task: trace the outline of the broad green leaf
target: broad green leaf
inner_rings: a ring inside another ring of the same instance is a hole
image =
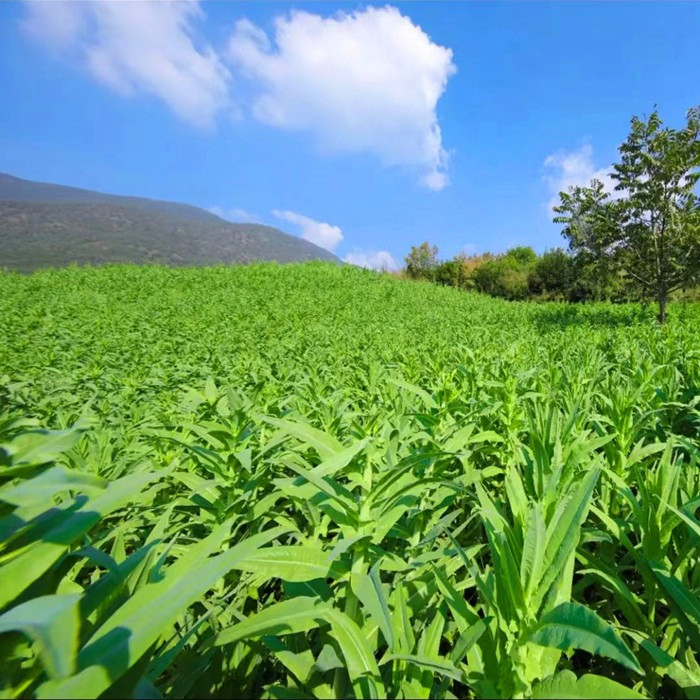
[[[385,657],[385,661],[397,660],[413,664],[427,670],[444,675],[461,683],[465,682],[464,674],[450,662],[444,659],[434,659],[423,656],[407,654],[390,654]]]
[[[482,431],[472,436],[468,441],[470,444],[475,443],[485,442],[492,443],[503,443],[504,441],[502,437],[495,432],[490,430],[485,430],[487,431]]]
[[[329,562],[328,552],[317,547],[300,545],[301,546],[275,546],[257,551],[236,563],[235,568],[253,573],[264,578],[277,578],[291,582],[304,582],[337,575],[340,570],[337,563]]]
[[[578,603],[570,602],[560,605],[544,615],[525,638],[529,642],[562,650],[580,649],[609,658],[638,673],[644,674],[636,658],[613,628],[593,611]]]
[[[458,629],[461,634],[466,634],[472,625],[479,623],[479,616],[471,610],[463,596],[454,587],[450,582],[449,579],[440,568],[436,567],[433,569],[436,582],[451,612]]]
[[[311,597],[299,597],[277,603],[263,608],[260,612],[250,615],[243,621],[218,633],[213,643],[216,647],[232,643],[247,638],[256,638],[266,635],[284,635],[307,631],[329,623],[326,619],[330,606]]]
[[[532,698],[536,700],[555,699],[580,699],[597,698],[603,700],[638,700],[646,697],[637,692],[611,679],[596,674],[586,674],[578,678],[570,671],[565,670],[538,683],[533,687]]]
[[[396,651],[403,653],[409,653],[414,650],[415,642],[415,637],[410,617],[410,613],[406,599],[406,594],[403,583],[399,580],[393,592],[393,600],[394,606],[391,615],[392,630]]]
[[[370,442],[369,438],[365,438],[327,459],[312,469],[314,474],[320,477],[327,476],[332,476],[339,471],[343,469],[351,462],[353,458],[363,450]]]
[[[394,647],[394,639],[387,601],[383,592],[378,569],[374,566],[369,574],[352,572],[350,576],[351,589],[380,629],[390,649]]]
[[[376,661],[369,646],[367,639],[356,623],[341,611],[334,609],[329,609],[326,619],[330,622],[333,637],[337,643],[345,660],[347,670],[355,692],[358,697],[365,698],[380,698],[384,696],[385,692]]]
[[[580,538],[580,529],[589,507],[591,499],[600,471],[599,469],[591,468],[570,497],[564,500],[547,526],[545,550],[542,566],[542,576],[537,586],[537,590],[532,593],[531,610],[537,611],[542,600],[547,594],[551,586],[566,568],[574,554]]]
[[[0,633],[11,631],[19,631],[27,635],[35,644],[47,675],[50,679],[58,679],[66,677],[73,673],[75,669],[80,624],[78,607],[80,599],[80,595],[50,595],[34,598],[11,609],[0,616]]]
[[[0,490],[0,500],[18,507],[26,507],[41,503],[48,506],[52,497],[59,492],[71,490],[78,491],[87,491],[103,490],[107,485],[107,481],[101,477],[70,470],[63,466],[55,466],[45,471],[34,478],[25,480],[14,486]]]
[[[390,382],[396,386],[407,391],[408,391],[421,398],[427,407],[432,408],[437,408],[437,404],[431,395],[423,389],[413,384],[400,380],[391,378]]]
[[[493,617],[487,617],[480,620],[461,633],[451,652],[450,657],[453,664],[459,664],[463,658],[470,650],[486,630]]]
[[[697,596],[680,581],[669,573],[663,566],[656,562],[649,562],[651,570],[662,589],[666,594],[669,605],[674,609],[685,631],[690,637],[695,647],[700,649],[700,602]]]
[[[294,675],[299,682],[304,683],[311,677],[315,669],[315,661],[314,656],[310,648],[305,648],[300,651],[296,652],[291,651],[286,643],[279,636],[262,636],[261,641],[274,655],[278,661]]]
[[[38,465],[53,461],[56,457],[72,448],[80,439],[82,432],[74,429],[54,431],[39,429],[25,432],[19,435],[11,441],[3,445],[3,449],[11,456],[13,467],[18,467],[24,465]]]
[[[136,663],[169,625],[240,561],[262,546],[286,532],[285,528],[275,528],[250,537],[232,548],[214,557],[208,556],[219,547],[230,529],[230,523],[225,523],[204,540],[193,547],[179,560],[167,570],[160,581],[146,585],[127,600],[87,642],[78,655],[79,671],[76,675],[58,683],[50,682],[43,685],[37,691],[37,697],[60,697],[72,698],[99,695]]]
[[[642,461],[650,456],[664,451],[667,446],[667,442],[654,442],[643,446],[641,439],[634,447],[627,458],[627,466],[630,467]]]
[[[520,577],[527,601],[532,591],[538,583],[541,577],[546,533],[546,528],[540,504],[536,503],[532,506],[528,516],[527,529],[524,539],[520,571]]]
[[[295,464],[289,462],[286,466],[298,474],[316,487],[321,493],[326,494],[329,498],[333,500],[349,515],[356,517],[356,506],[352,493],[342,486],[328,477],[322,477],[316,474],[314,470],[307,470]]]
[[[340,442],[334,437],[303,422],[280,419],[261,415],[261,419],[268,423],[297,438],[303,443],[310,445],[318,452],[322,460],[328,460],[342,453],[344,449]]]
[[[370,536],[366,534],[362,534],[352,537],[344,537],[338,540],[336,544],[326,557],[326,562],[330,564],[340,557],[354,545],[358,542]]]
[[[72,513],[51,530],[43,534],[40,541],[28,547],[2,567],[2,581],[0,581],[0,608],[14,599],[55,564],[74,542],[86,533],[103,517],[133,500],[138,498],[142,488],[159,477],[157,473],[143,473],[124,477],[109,484],[101,494],[87,500],[80,509]]]
[[[697,540],[700,540],[700,522],[689,513],[685,512],[685,510],[676,508],[671,504],[667,502],[666,507],[671,509],[676,515],[684,521],[690,531]],[[0,493],[0,498],[2,497]]]

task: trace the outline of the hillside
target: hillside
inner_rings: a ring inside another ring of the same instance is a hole
[[[115,195],[74,187],[28,180],[16,177],[6,173],[0,173],[0,200],[19,202],[72,203],[107,204],[125,206],[202,221],[222,221],[215,214],[195,206],[181,203],[130,196]]]
[[[0,266],[25,272],[49,266],[54,267],[75,263],[103,264],[116,262],[159,263],[177,266],[243,263],[259,260],[285,262],[315,260],[339,262],[335,256],[314,244],[271,227],[255,224],[232,224],[198,207],[180,203],[113,195],[58,185],[29,181],[0,173]]]

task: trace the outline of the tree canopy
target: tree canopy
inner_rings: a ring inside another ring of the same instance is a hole
[[[435,270],[438,264],[437,254],[439,249],[435,246],[430,246],[426,240],[419,246],[413,246],[405,259],[406,265],[406,271],[409,276],[415,279],[429,279],[433,281]]]
[[[564,224],[563,234],[573,252],[599,264],[604,268],[619,270],[639,287],[643,296],[655,298],[659,306],[659,322],[665,323],[667,301],[672,292],[700,282],[700,201],[696,192],[700,165],[700,107],[688,111],[684,129],[665,128],[656,110],[645,120],[633,117],[629,136],[620,147],[620,162],[613,165],[612,179],[616,181],[615,196],[606,191],[601,181],[594,179],[589,187],[575,187],[561,194],[554,221]]]

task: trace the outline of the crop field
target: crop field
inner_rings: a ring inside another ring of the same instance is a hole
[[[512,303],[348,267],[315,263],[193,269],[117,266],[0,275],[0,694],[5,697],[505,698],[509,697],[700,698],[700,307],[672,304],[666,327],[654,323],[655,309],[633,305]]]

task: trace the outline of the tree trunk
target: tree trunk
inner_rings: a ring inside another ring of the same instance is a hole
[[[663,325],[666,321],[667,317],[666,313],[667,295],[665,291],[660,291],[659,294],[658,301],[659,307],[658,322]]]

